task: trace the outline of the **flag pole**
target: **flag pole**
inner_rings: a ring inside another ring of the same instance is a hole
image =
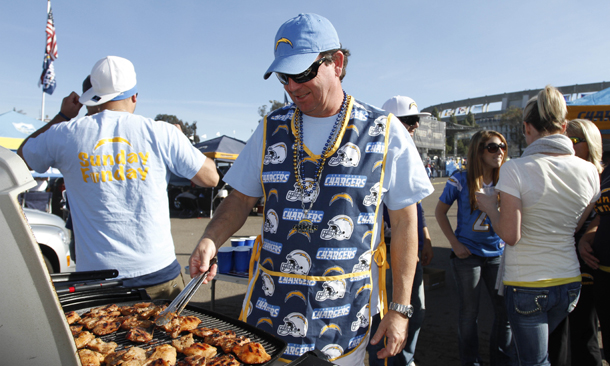
[[[43,89],[42,94],[42,99],[41,116],[41,121],[44,122],[44,118],[45,100],[45,93]]]

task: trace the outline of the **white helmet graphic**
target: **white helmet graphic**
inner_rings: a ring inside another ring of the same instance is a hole
[[[372,250],[368,250],[361,255],[358,260],[358,263],[354,265],[352,273],[367,271],[369,270],[372,262]]]
[[[328,344],[320,351],[325,354],[329,360],[333,360],[343,355],[344,350],[343,349],[340,345],[336,344]]]
[[[323,290],[317,292],[316,297],[315,296],[316,301],[324,301],[328,299],[335,300],[339,298],[343,298],[346,290],[346,282],[341,279],[339,280],[329,281],[325,281],[322,286],[323,286]]]
[[[387,116],[379,116],[374,122],[374,126],[370,126],[368,134],[371,136],[377,136],[385,133],[386,126],[387,120]]]
[[[261,276],[262,278],[262,288],[266,296],[273,296],[275,289],[274,281],[273,280],[269,274],[263,272]]]
[[[280,271],[284,273],[292,273],[302,275],[307,275],[311,267],[311,260],[309,256],[305,251],[299,250],[295,250],[286,255],[287,262],[283,262],[280,267]]]
[[[278,325],[277,333],[278,335],[285,336],[290,335],[294,337],[305,337],[307,333],[308,324],[306,318],[302,314],[294,312],[295,313],[291,313],[284,318],[284,324],[279,326]]]
[[[346,167],[354,167],[358,166],[360,159],[360,150],[357,145],[351,143],[347,143],[337,150],[337,155],[330,159],[328,165],[331,166],[335,166],[342,165]]]
[[[364,197],[363,204],[366,206],[376,205],[377,204],[377,200],[380,193],[380,185],[378,181],[374,186],[370,188],[370,194]],[[382,193],[388,192],[386,191],[388,190],[384,188],[381,192]]]
[[[350,239],[352,233],[355,226],[349,216],[343,215],[338,215],[328,221],[328,228],[321,231],[320,238],[324,240],[346,240]]]
[[[275,233],[277,232],[277,230],[279,222],[279,218],[276,212],[272,209],[270,209],[265,216],[264,229],[263,227],[264,232]]]
[[[313,191],[312,189],[314,186],[314,182],[315,182],[313,178],[305,178],[303,184],[305,192],[301,189],[297,181],[294,185],[294,190],[287,191],[286,200],[293,202],[303,200],[303,203],[315,202],[318,196],[320,189],[318,184]]]
[[[264,159],[264,165],[270,164],[279,164],[283,163],[286,158],[287,154],[287,148],[284,143],[280,142],[280,143],[275,144],[268,147]]]
[[[354,332],[358,330],[359,327],[365,328],[369,326],[369,316],[368,318],[369,310],[369,305],[367,304],[356,314],[357,320],[353,322],[352,323],[351,330]]]

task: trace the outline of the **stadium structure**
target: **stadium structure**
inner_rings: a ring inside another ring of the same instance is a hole
[[[521,130],[521,126],[512,126],[502,123],[501,117],[510,107],[524,108],[530,98],[536,95],[541,89],[531,89],[521,91],[471,98],[434,105],[425,108],[421,111],[431,113],[436,109],[439,113],[440,121],[446,122],[446,135],[456,133],[456,139],[468,138],[477,130],[481,129],[496,130],[505,136],[509,145],[509,156],[514,157],[520,156],[519,145],[517,140]],[[564,96],[566,102],[570,102],[610,87],[610,82],[603,82],[556,87]],[[463,121],[469,113],[473,114],[478,128],[471,128],[461,125],[455,125],[449,122],[450,117],[454,114],[458,122]]]

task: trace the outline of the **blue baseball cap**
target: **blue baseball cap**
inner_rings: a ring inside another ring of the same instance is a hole
[[[306,14],[301,14],[285,22],[279,29],[276,35],[274,45],[274,51],[275,59],[264,75],[264,79],[268,79],[273,72],[277,72],[291,75],[298,74],[306,70],[316,60],[319,53],[322,52],[340,48],[341,46],[337,32],[329,20],[317,14],[308,13]]]

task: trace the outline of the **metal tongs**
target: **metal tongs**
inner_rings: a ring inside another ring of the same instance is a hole
[[[184,308],[188,303],[192,297],[197,291],[209,273],[212,266],[218,261],[216,257],[210,261],[208,270],[204,273],[194,277],[170,304],[165,310],[160,313],[154,323],[158,326],[162,326],[171,321],[174,317],[179,315]]]

